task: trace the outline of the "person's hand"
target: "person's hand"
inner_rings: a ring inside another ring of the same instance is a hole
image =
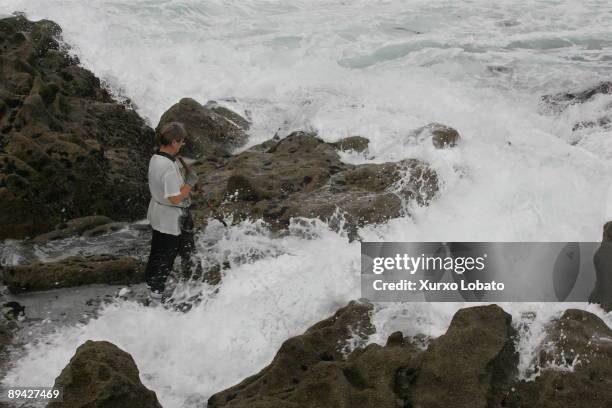
[[[198,175],[194,172],[192,171],[188,174],[187,178],[186,183],[187,184],[193,187],[196,185],[199,179]]]

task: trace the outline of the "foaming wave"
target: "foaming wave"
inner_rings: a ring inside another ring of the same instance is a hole
[[[497,304],[512,316],[513,326],[517,331],[518,336],[515,345],[516,349],[519,354],[518,370],[520,379],[532,380],[538,375],[537,354],[543,345],[543,341],[547,334],[547,326],[555,319],[560,318],[564,311],[571,308],[587,310],[601,318],[608,326],[612,327],[612,312],[607,313],[597,305],[582,303],[557,302],[553,303],[533,303],[529,302],[519,303],[502,302]],[[372,317],[372,321],[376,328],[376,333],[370,337],[369,342],[384,345],[388,336],[395,331],[402,331],[404,336],[415,336],[422,339],[427,343],[429,339],[439,337],[445,333],[456,311],[462,308],[483,305],[488,303],[449,303],[400,303],[379,305]]]
[[[553,116],[540,112],[539,95],[577,89],[608,78],[612,53],[608,32],[610,6],[599,2],[479,1],[455,7],[444,1],[293,1],[259,1],[239,2],[186,0],[121,2],[105,0],[96,3],[0,0],[2,10],[25,10],[31,19],[48,18],[59,22],[74,53],[116,92],[131,97],[140,112],[154,125],[165,110],[184,96],[203,102],[214,98],[241,112],[250,111],[253,124],[249,145],[298,129],[313,129],[328,142],[358,133],[371,139],[369,155],[343,155],[349,162],[364,163],[416,158],[427,161],[440,174],[440,195],[427,207],[410,207],[411,217],[396,218],[384,225],[364,227],[360,237],[374,241],[598,241],[606,217],[604,204],[611,175],[609,130],[592,127],[572,132],[573,124],[606,109],[601,100]],[[185,315],[123,301],[110,306],[85,326],[58,328],[57,334],[31,345],[6,378],[4,384],[50,384],[80,344],[88,338],[109,340],[131,353],[140,367],[144,383],[156,391],[165,407],[200,405],[209,395],[239,381],[267,365],[283,340],[301,332],[359,295],[359,247],[316,221],[313,226],[276,237],[255,223],[245,223],[223,231],[211,227],[199,241],[212,262],[230,262],[218,292],[204,288],[205,300]],[[441,335],[456,310],[468,304],[438,304],[382,305],[374,316],[380,342],[395,328],[410,334]],[[527,325],[519,343],[522,373],[528,374],[532,353],[542,335],[544,324],[569,305],[502,304],[518,324]],[[458,148],[446,150],[404,142],[411,130],[434,120],[456,128],[463,137]],[[600,309],[577,304],[604,317]],[[526,321],[528,311],[535,311],[535,321]]]
[[[213,393],[227,387],[256,372],[269,362],[285,339],[301,333],[308,327],[359,296],[359,246],[358,242],[348,243],[346,237],[331,231],[321,221],[295,226],[292,233],[280,239],[270,237],[265,231],[256,232],[249,223],[235,226],[220,245],[224,253],[232,259],[242,259],[248,242],[259,248],[277,248],[277,252],[250,262],[236,262],[231,269],[225,270],[220,290],[206,292],[206,300],[186,314],[173,312],[160,307],[144,307],[134,302],[120,301],[104,308],[97,318],[79,326],[59,328],[56,333],[26,346],[26,354],[17,361],[4,380],[3,386],[26,384],[52,385],[55,378],[67,363],[77,347],[88,339],[109,341],[131,354],[138,365],[143,383],[155,390],[164,407],[200,406]]]

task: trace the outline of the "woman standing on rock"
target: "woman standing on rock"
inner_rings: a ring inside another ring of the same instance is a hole
[[[156,135],[156,144],[160,147],[150,160],[148,172],[148,181],[151,197],[147,217],[153,229],[150,253],[145,273],[146,282],[150,290],[151,300],[161,300],[165,289],[165,282],[172,270],[175,258],[179,253],[184,265],[189,265],[192,256],[195,249],[193,231],[193,222],[189,208],[191,204],[190,194],[198,179],[197,175],[187,167],[181,158],[176,156],[185,142],[186,131],[183,125],[178,122],[170,122],[159,129]]]

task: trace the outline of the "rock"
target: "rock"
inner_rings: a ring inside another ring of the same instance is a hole
[[[139,371],[131,355],[120,349],[113,344],[105,341],[93,341],[89,340],[77,348],[76,353],[55,381],[54,387],[63,389],[63,402],[52,402],[47,405],[48,408],[109,408],[161,408],[155,393],[144,386],[141,382],[139,376]]]
[[[574,408],[591,407],[600,408],[612,406],[612,331],[601,319],[583,310],[569,310],[548,328],[548,333],[538,355],[540,376],[529,382],[516,380],[518,355],[515,349],[516,332],[511,323],[511,316],[496,305],[471,307],[457,311],[446,334],[430,341],[426,350],[416,347],[416,339],[404,337],[400,331],[390,334],[385,347],[372,343],[363,348],[363,338],[374,331],[369,318],[371,306],[352,302],[332,317],[316,324],[303,334],[286,341],[270,364],[257,374],[226,390],[213,395],[208,402],[208,408],[278,408],[336,407],[347,408],[395,408],[399,407],[428,408],[497,408]],[[349,353],[339,353],[356,322],[363,330],[358,331],[359,345]]]
[[[431,123],[413,131],[409,136],[409,140],[413,141],[417,143],[421,143],[425,140],[431,138],[432,144],[439,149],[456,146],[460,139],[459,133],[454,129],[445,125],[437,123]]]
[[[404,343],[404,339],[401,331],[396,331],[389,336],[386,343],[386,346],[402,346]]]
[[[5,319],[9,321],[12,320],[20,320],[25,318],[25,308],[26,307],[15,301],[9,301],[11,302],[6,302],[2,304],[2,314]]]
[[[548,408],[608,408],[612,406],[612,330],[597,316],[582,310],[569,309],[548,328],[547,335],[540,347],[537,364],[539,368],[539,376],[532,381],[520,381],[515,386],[516,392],[511,393],[506,406],[510,408],[529,408],[533,407]]]
[[[541,97],[542,101],[557,111],[561,111],[567,108],[568,106],[579,103],[584,103],[589,101],[597,95],[608,94],[612,94],[612,82],[608,81],[609,82],[604,82],[581,91],[575,92],[564,92],[553,95],[546,95]]]
[[[148,199],[146,178],[149,158],[153,141],[153,131],[135,111],[115,101],[91,72],[80,67],[77,59],[69,55],[60,45],[61,29],[57,24],[46,20],[31,22],[21,16],[0,19],[0,58],[3,62],[0,82],[0,182],[0,239],[33,236],[49,230],[55,225],[69,219],[94,214],[105,215],[123,221],[144,218]]]
[[[411,338],[404,338],[400,331],[390,335],[385,346],[374,344],[357,348],[346,356],[337,353],[338,339],[346,338],[346,321],[342,322],[342,316],[353,307],[355,315],[369,334],[373,331],[368,317],[368,309],[352,302],[333,317],[315,325],[304,334],[286,341],[270,365],[254,376],[229,389],[213,395],[208,402],[208,408],[243,408],[250,407],[268,408],[285,407],[301,408],[310,407],[382,408],[413,407],[429,408],[442,407],[459,407],[482,408],[503,406],[502,401],[516,372],[518,357],[514,349],[514,330],[511,325],[511,317],[496,305],[464,309],[457,312],[446,334],[431,342],[427,350],[421,352]],[[341,335],[322,332],[323,328],[342,328]]]
[[[204,107],[211,110],[227,119],[244,131],[246,132],[250,128],[251,122],[233,111],[220,105],[215,101],[208,101]]]
[[[43,244],[49,241],[53,240],[66,238],[75,235],[79,235],[88,230],[90,230],[102,225],[107,225],[113,222],[110,218],[103,216],[88,216],[66,221],[68,222],[58,225],[58,228],[47,233],[39,235],[33,238],[32,242],[39,244]]]
[[[554,112],[558,113],[562,112],[570,106],[589,102],[599,95],[605,95],[612,94],[612,82],[606,81],[578,92],[563,92],[553,95],[544,95],[541,99],[548,108]],[[575,123],[572,127],[572,131],[577,131],[586,128],[600,127],[604,129],[610,129],[612,122],[612,118],[609,114],[598,118],[580,121]],[[608,110],[612,109],[612,105],[608,104],[606,108]]]
[[[601,127],[605,129],[610,129],[612,126],[612,118],[603,116],[596,120],[592,120],[582,121],[575,123],[572,128],[572,131],[577,131],[582,129],[587,128]]]
[[[85,231],[81,234],[84,237],[93,237],[107,234],[121,230],[127,227],[129,223],[121,222],[113,222],[107,223],[93,228]]]
[[[346,360],[341,362],[322,362],[315,366],[302,382],[297,384],[294,396],[289,398],[301,407],[390,408],[403,406],[394,391],[396,371],[409,364],[418,350],[411,342],[406,344],[383,347],[377,344],[371,344],[350,354]]]
[[[343,397],[336,391],[339,385],[354,388],[351,382],[359,384],[354,387],[361,391],[365,389],[359,383],[364,375],[367,382],[384,382],[378,378],[370,379],[366,370],[372,366],[359,366],[358,359],[352,360],[347,376],[351,378],[346,380],[343,372],[344,350],[347,346],[347,342],[354,337],[362,343],[374,330],[370,322],[371,305],[352,301],[329,318],[314,325],[303,334],[286,340],[271,363],[257,374],[226,390],[213,395],[208,402],[208,408],[227,407],[258,407],[262,408],[314,406],[343,406],[331,402]],[[367,353],[378,356],[371,359],[379,361],[381,356],[378,349],[374,347]],[[318,400],[320,405],[312,403],[305,405],[304,401]],[[376,393],[371,389],[363,393]],[[391,387],[391,381],[386,386]],[[324,404],[325,399],[330,404]]]
[[[235,222],[248,218],[261,218],[275,228],[287,228],[292,217],[320,218],[329,221],[336,217],[338,209],[343,214],[349,228],[361,226],[370,223],[380,223],[402,214],[404,202],[414,200],[420,205],[426,205],[438,190],[437,174],[425,164],[417,160],[405,160],[395,163],[353,165],[342,162],[334,147],[318,138],[315,134],[304,132],[295,132],[285,138],[277,141],[273,139],[228,158],[221,163],[205,163],[195,166],[210,197],[194,196],[194,216],[199,224],[215,214],[231,215]]]
[[[336,142],[329,144],[339,151],[344,151],[353,150],[360,153],[366,151],[368,147],[370,141],[366,138],[361,136],[351,136],[342,139]]]
[[[596,272],[596,281],[595,286],[589,298],[589,302],[599,304],[605,310],[609,312],[612,311],[612,220],[604,225],[603,239],[600,246],[596,252],[593,260]]]
[[[500,407],[517,370],[518,356],[514,348],[515,331],[511,325],[511,316],[496,305],[471,307],[459,310],[453,318],[446,334],[432,341],[426,351],[409,365],[398,372],[397,393],[411,404],[406,406],[434,408],[438,407],[471,408]]]
[[[248,121],[231,111],[213,103],[205,106],[190,98],[183,98],[163,114],[157,127],[158,130],[167,123],[177,121],[183,123],[188,133],[186,144],[181,151],[182,155],[203,160],[209,158],[214,159],[229,155],[232,150],[245,144],[247,140],[246,128],[248,128]]]
[[[71,257],[60,261],[48,263],[35,263],[28,265],[6,266],[3,271],[3,278],[4,282],[12,293],[17,293],[25,291],[36,291],[98,283],[111,284],[127,284],[140,282],[144,281],[144,270],[136,259],[126,256],[119,258],[107,255],[96,255],[87,257]]]

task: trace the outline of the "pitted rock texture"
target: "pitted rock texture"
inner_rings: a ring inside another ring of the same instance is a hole
[[[61,43],[61,29],[57,24],[46,20],[31,22],[21,16],[0,19],[0,226],[0,238],[22,238],[50,230],[55,225],[68,219],[89,215],[106,215],[118,220],[132,220],[145,217],[148,200],[147,182],[147,166],[153,142],[153,131],[135,111],[115,101],[91,72],[79,66],[79,61],[68,54]]]

